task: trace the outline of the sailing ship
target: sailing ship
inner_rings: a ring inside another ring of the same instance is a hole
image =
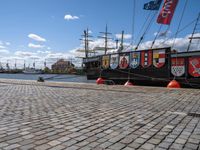
[[[85,58],[83,58],[83,66],[86,73],[88,79],[96,79],[100,77],[107,81],[112,81],[115,83],[123,83],[127,81],[131,81],[136,84],[141,84],[148,85],[146,84],[157,85],[167,85],[170,81],[174,79],[178,81],[182,86],[191,87],[196,87],[200,88],[200,50],[190,51],[190,48],[193,40],[200,40],[200,37],[195,37],[200,20],[200,13],[196,20],[192,35],[189,39],[189,44],[185,52],[179,52],[171,47],[167,47],[153,48],[156,38],[153,40],[151,48],[142,50],[138,50],[138,47],[144,37],[142,36],[137,46],[132,50],[124,52],[122,50],[122,46],[114,53],[107,53],[107,47],[105,47],[105,54],[96,56],[89,57],[88,54],[90,51],[88,45],[88,32],[84,31],[85,43]],[[177,5],[178,5],[178,0],[164,0],[162,8],[157,18],[157,23],[163,25],[169,25],[171,21]],[[162,0],[155,0],[148,3],[144,4],[144,9],[149,10],[159,10],[160,5],[162,4]],[[105,35],[105,43],[107,39]],[[123,43],[120,44],[123,45]]]
[[[35,60],[33,63],[33,67],[26,67],[25,62],[24,63],[24,68],[23,73],[26,74],[39,74],[44,73],[42,71],[35,68]]]
[[[23,70],[23,73],[26,74],[41,74],[43,72],[41,70],[37,70],[34,68],[25,68],[27,69]]]

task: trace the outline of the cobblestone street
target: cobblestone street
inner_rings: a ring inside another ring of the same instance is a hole
[[[98,86],[94,84],[53,83],[53,82],[38,83],[33,81],[11,80],[0,80],[0,149],[5,150],[17,149],[22,150],[32,149],[37,150],[64,150],[74,150],[78,149],[83,150],[101,150],[105,149],[120,150],[127,150],[142,149],[147,150],[154,149],[159,150],[172,149],[177,150],[181,149],[190,150],[200,150],[200,89],[173,89],[150,87],[142,87],[136,86],[132,87],[116,86]]]

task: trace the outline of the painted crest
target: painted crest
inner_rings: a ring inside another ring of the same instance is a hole
[[[120,67],[122,69],[126,69],[128,67],[129,63],[129,55],[124,55],[126,54],[120,56],[119,68]]]
[[[171,61],[171,73],[175,76],[179,77],[184,75],[185,71],[185,62],[184,58],[172,58]]]
[[[144,68],[146,68],[152,65],[152,50],[144,50],[146,51],[141,51],[141,66]]]
[[[130,54],[130,67],[134,69],[138,67],[140,64],[140,52],[133,52],[131,53]]]
[[[191,57],[193,58],[189,58],[189,70],[188,70],[190,75],[194,77],[200,77],[200,57]]]
[[[166,55],[165,54],[165,50],[154,50],[153,53],[153,64],[156,68],[160,68],[164,66],[165,62]]]
[[[119,61],[118,58],[119,60],[119,55],[117,54],[113,54],[112,56],[111,54],[110,61],[110,65],[111,69],[116,69],[118,66]]]
[[[109,55],[106,55],[102,57],[102,67],[105,69],[109,68]]]

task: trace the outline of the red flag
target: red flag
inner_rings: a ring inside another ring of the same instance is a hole
[[[165,24],[169,25],[173,16],[175,10],[178,2],[178,0],[165,0],[161,11],[157,19],[157,23],[161,24]]]

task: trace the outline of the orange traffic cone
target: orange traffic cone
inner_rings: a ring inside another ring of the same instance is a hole
[[[172,82],[171,80],[167,86],[167,88],[181,88],[181,87],[179,83],[180,82],[175,81],[177,80],[172,80]]]
[[[103,78],[99,77],[96,81],[97,84],[104,84],[105,80]]]
[[[125,86],[133,86],[133,83],[128,80],[124,85]]]

